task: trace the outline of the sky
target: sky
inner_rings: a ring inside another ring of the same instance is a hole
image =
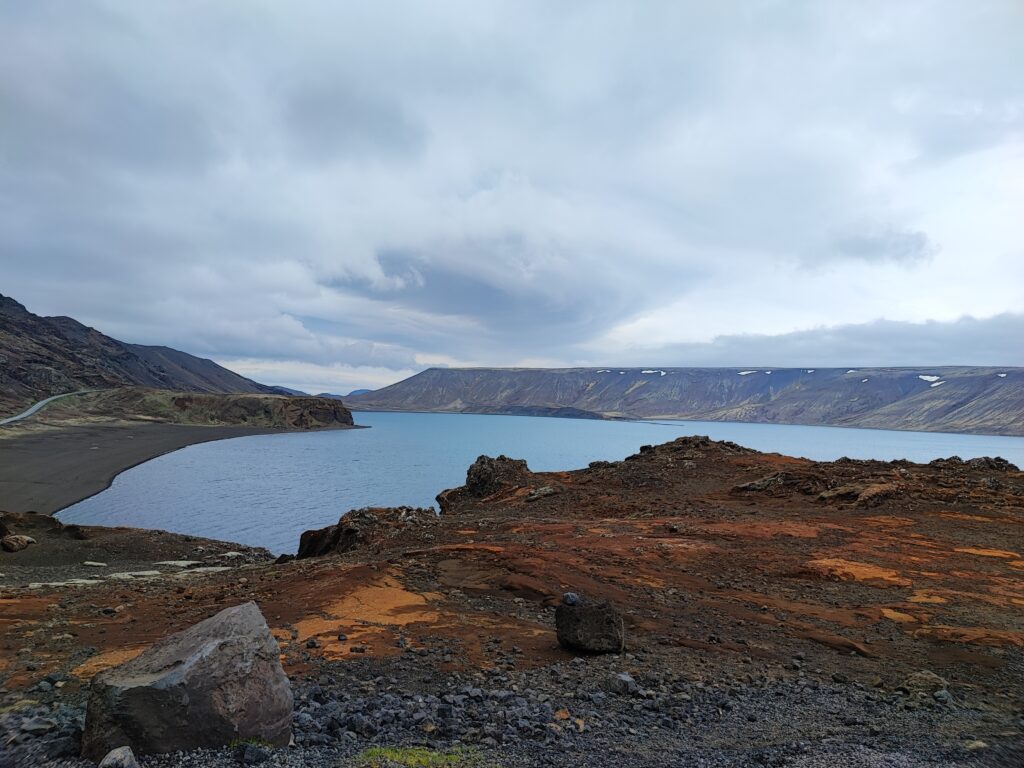
[[[1016,0],[655,2],[438,0],[428,3],[233,0],[162,3],[33,0],[0,4],[0,290],[40,314],[69,315],[127,342],[168,345],[213,359],[257,380],[314,392],[380,387],[434,365],[563,366],[586,365],[723,366],[1024,365],[1024,6]]]

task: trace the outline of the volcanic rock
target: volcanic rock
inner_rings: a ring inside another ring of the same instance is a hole
[[[296,560],[322,556],[334,553],[344,553],[357,547],[366,528],[376,523],[377,518],[369,509],[353,510],[342,517],[338,523],[319,529],[307,530],[301,534]]]
[[[259,739],[278,747],[290,741],[293,702],[290,684],[280,664],[279,649],[258,607],[250,602],[223,611],[179,633],[168,636],[132,660],[98,674],[91,684],[81,751],[85,757],[96,760],[117,747],[127,745],[140,754],[168,752],[222,746],[241,739]]]
[[[17,552],[26,549],[29,545],[37,543],[35,539],[26,535],[12,534],[3,537],[0,541],[0,545],[6,552]]]
[[[123,746],[112,750],[100,761],[99,768],[139,768],[138,763],[133,752],[129,746]]]
[[[871,484],[858,495],[856,502],[859,506],[873,507],[878,505],[885,500],[898,495],[901,489],[899,485],[891,483]]]
[[[532,502],[550,496],[556,495],[559,491],[555,488],[550,486],[543,486],[532,491],[526,498],[526,502]]]
[[[442,491],[436,498],[442,515],[447,514],[466,500],[482,499],[505,489],[520,485],[532,475],[525,460],[513,459],[503,455],[492,457],[482,455],[467,469],[466,485]]]
[[[500,490],[504,487],[516,484],[530,474],[526,461],[519,459],[513,459],[503,455],[494,458],[482,455],[467,469],[466,490],[473,496],[480,498],[488,496]]]
[[[1015,472],[1020,471],[1018,467],[1005,459],[1001,457],[991,457],[985,456],[967,460],[965,464],[970,467],[976,469],[994,470],[1001,472]]]
[[[920,692],[928,694],[933,694],[939,691],[946,689],[948,684],[946,680],[929,670],[920,670],[909,675],[900,685],[898,689],[911,693],[916,693]]]
[[[432,509],[408,507],[390,507],[364,508],[350,511],[342,516],[336,524],[319,529],[307,530],[301,536],[296,559],[302,559],[344,553],[385,538],[388,534],[436,522],[436,514]]]
[[[834,488],[829,489],[820,493],[817,498],[821,501],[827,501],[835,499],[856,499],[866,490],[867,486],[858,484],[845,484]]]
[[[615,674],[610,675],[606,682],[606,688],[611,692],[620,695],[632,695],[640,692],[640,688],[632,676],[627,672],[620,672]]]
[[[732,491],[743,493],[744,492],[761,492],[779,486],[783,486],[792,483],[792,479],[787,472],[776,472],[767,476],[735,486]]]
[[[577,596],[575,600],[564,600],[556,609],[555,617],[557,637],[560,645],[569,650],[596,653],[620,653],[625,645],[623,620],[618,611],[607,602],[581,599]]]

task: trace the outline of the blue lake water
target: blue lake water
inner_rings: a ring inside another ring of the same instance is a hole
[[[438,491],[463,484],[467,467],[481,454],[524,457],[532,470],[545,471],[580,468],[595,460],[618,460],[637,451],[641,445],[665,442],[683,435],[701,434],[762,450],[828,461],[841,457],[923,461],[954,455],[964,458],[998,455],[1024,467],[1024,438],[779,425],[702,422],[618,422],[511,416],[360,412],[355,421],[372,429],[252,436],[190,446],[128,470],[116,478],[111,488],[60,513],[64,522],[156,528],[267,547],[274,552],[295,552],[301,531],[334,523],[344,511],[364,506],[431,506]]]

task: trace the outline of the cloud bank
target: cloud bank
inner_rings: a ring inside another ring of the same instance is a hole
[[[269,382],[319,391],[381,385],[432,364],[725,364],[729,365],[1024,364],[1024,232],[1017,221],[1024,206],[1024,16],[1015,2],[797,3],[511,3],[183,2],[160,6],[117,1],[38,2],[0,6],[0,288],[42,314],[70,314],[128,342],[166,344],[214,358]]]

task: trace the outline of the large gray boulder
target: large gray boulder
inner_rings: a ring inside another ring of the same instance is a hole
[[[566,593],[555,614],[557,638],[562,647],[572,651],[590,653],[621,653],[625,646],[624,622],[618,611],[607,602],[585,599],[573,593]]]
[[[168,636],[132,660],[98,674],[91,683],[82,744],[82,755],[96,761],[118,746],[129,746],[136,754],[159,753],[222,746],[241,739],[259,739],[279,747],[290,742],[293,701],[290,684],[280,664],[279,649],[258,607],[251,602],[227,609],[179,633]]]

